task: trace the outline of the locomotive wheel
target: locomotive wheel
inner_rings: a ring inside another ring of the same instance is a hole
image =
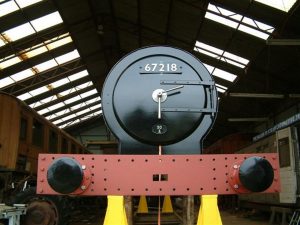
[[[17,194],[14,198],[12,202],[22,204],[27,204],[27,211],[25,216],[21,220],[21,225],[63,225],[67,224],[63,221],[66,213],[62,211],[62,203],[57,196],[46,196],[36,195],[36,187],[31,187]]]

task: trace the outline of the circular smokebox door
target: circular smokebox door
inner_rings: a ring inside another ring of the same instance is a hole
[[[175,143],[185,138],[195,131],[200,125],[204,116],[210,113],[212,117],[216,111],[216,90],[212,79],[208,72],[199,60],[189,53],[178,49],[167,47],[151,47],[136,51],[121,60],[111,71],[106,81],[103,93],[103,99],[105,103],[106,96],[111,96],[111,104],[103,104],[103,112],[109,126],[114,130],[114,126],[110,126],[110,121],[107,117],[107,113],[113,112],[115,118],[117,122],[125,132],[135,139],[147,144],[168,144]],[[111,107],[111,110],[106,110],[106,107]]]

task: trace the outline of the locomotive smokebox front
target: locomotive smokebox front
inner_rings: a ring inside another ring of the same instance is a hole
[[[217,110],[217,93],[214,81],[210,74],[201,62],[191,54],[187,52],[176,48],[168,47],[150,47],[140,49],[131,53],[120,60],[113,68],[108,75],[103,87],[102,98],[102,106],[104,118],[108,126],[114,134],[119,140],[119,150],[121,154],[158,154],[158,146],[162,146],[164,154],[197,154],[201,153],[202,141],[212,126],[216,118]]]

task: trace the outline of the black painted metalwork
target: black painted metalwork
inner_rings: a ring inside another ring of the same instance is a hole
[[[103,114],[107,124],[120,141],[119,149],[121,154],[157,154],[157,145],[164,145],[164,154],[199,154],[201,151],[203,139],[210,129],[216,117],[217,111],[217,93],[213,79],[204,66],[198,59],[188,52],[172,47],[159,46],[139,49],[126,56],[117,63],[110,72],[103,87],[102,100]]]
[[[75,160],[71,158],[67,157],[63,157],[53,161],[53,163],[49,166],[47,174],[47,179],[50,186],[57,192],[63,194],[68,194],[73,192],[79,188],[82,182],[83,178],[83,172],[80,164]]]
[[[251,157],[245,160],[241,165],[239,171],[239,178],[243,186],[249,190],[253,192],[260,192],[264,191],[270,187],[273,182],[274,176],[274,172],[272,166],[269,161],[261,157],[257,157],[255,156],[256,157]]]

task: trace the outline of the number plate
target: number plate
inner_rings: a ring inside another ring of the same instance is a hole
[[[176,63],[163,63],[157,62],[159,63],[148,63],[140,66],[140,74],[182,74],[182,66],[181,66]]]

